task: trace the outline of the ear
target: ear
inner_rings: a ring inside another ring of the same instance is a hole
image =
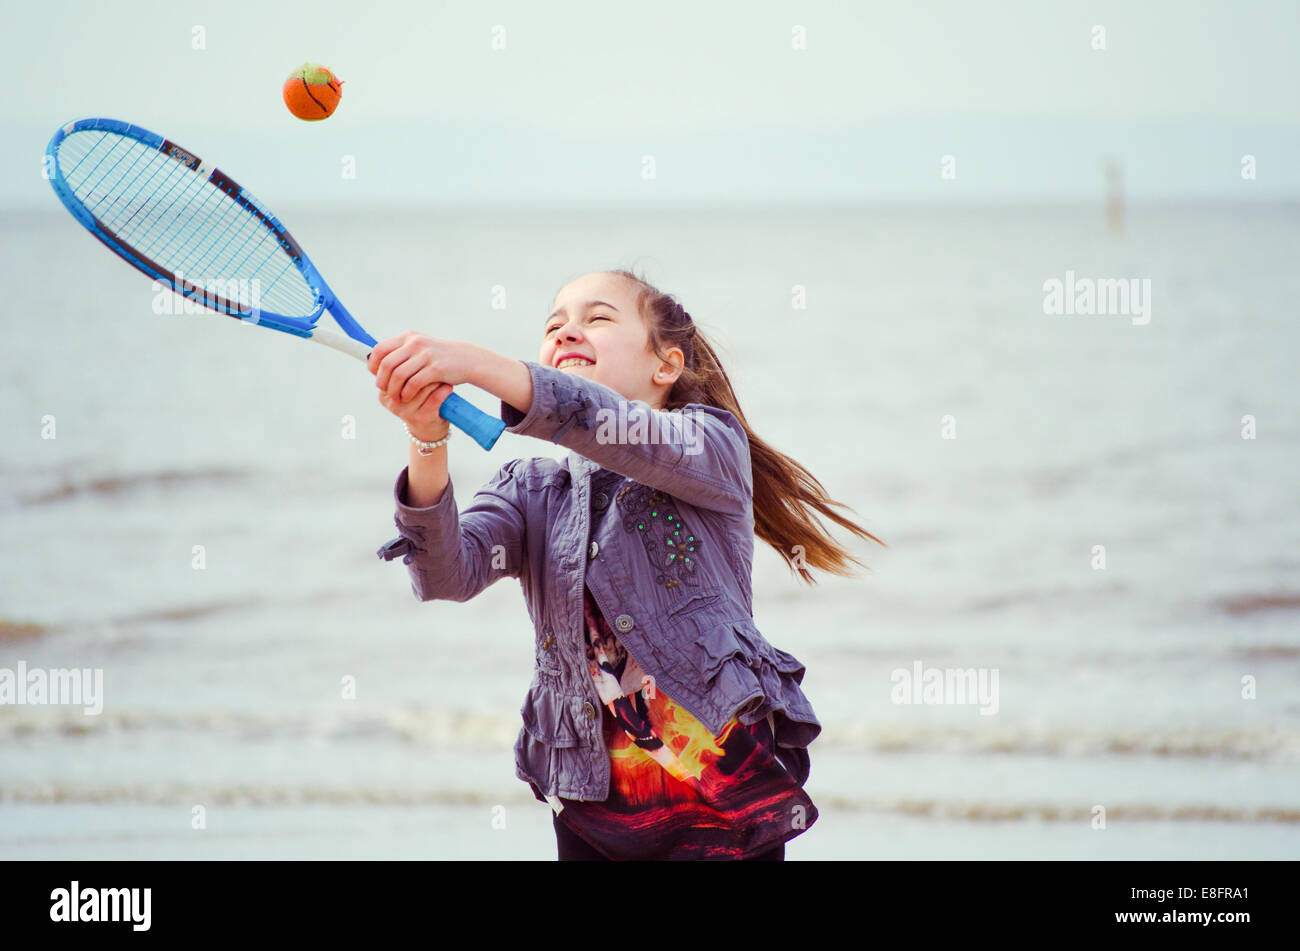
[[[667,361],[661,361],[654,374],[653,379],[656,384],[671,385],[680,376],[684,366],[684,353],[679,347],[672,347],[667,352]]]

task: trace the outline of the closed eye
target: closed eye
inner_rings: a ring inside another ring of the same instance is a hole
[[[544,335],[549,335],[563,324],[554,324],[547,327],[545,331]],[[612,320],[612,318],[602,314],[596,314],[591,317],[592,320],[599,319]]]

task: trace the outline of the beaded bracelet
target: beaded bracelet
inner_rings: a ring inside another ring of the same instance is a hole
[[[447,435],[436,441],[428,442],[420,440],[410,431],[409,426],[405,426],[407,432],[411,440],[417,447],[418,454],[425,456],[431,455],[435,449],[442,446],[448,442],[451,434],[450,428]]]

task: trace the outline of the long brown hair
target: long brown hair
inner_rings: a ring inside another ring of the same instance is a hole
[[[816,583],[808,567],[843,576],[852,575],[851,563],[870,570],[827,532],[816,513],[832,520],[855,535],[882,545],[886,544],[848,518],[834,511],[831,506],[854,510],[832,499],[821,484],[803,465],[768,445],[751,430],[716,351],[674,295],[664,293],[630,270],[621,269],[604,272],[632,281],[638,287],[638,309],[647,327],[652,351],[667,363],[666,351],[677,346],[685,356],[685,367],[667,395],[664,410],[674,410],[693,402],[721,408],[733,414],[747,433],[753,469],[753,506],[756,536],[771,545],[808,584]]]

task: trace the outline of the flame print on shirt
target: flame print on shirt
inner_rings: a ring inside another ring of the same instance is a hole
[[[782,763],[766,717],[745,726],[734,716],[715,737],[697,718],[654,685],[610,629],[588,589],[584,595],[589,667],[602,702],[602,736],[611,761],[608,798],[601,801],[566,800],[556,819],[609,859],[729,859],[751,857],[799,834],[815,822],[819,813],[797,778]],[[533,795],[545,802],[536,786]]]
[[[633,744],[630,750],[648,757],[682,783],[696,783],[703,769],[698,743],[693,747],[682,729],[670,729],[678,725],[676,715],[667,732],[672,742],[666,743],[661,732],[651,722],[649,700],[656,693],[653,682],[600,617],[591,597],[584,598],[584,618],[587,630],[586,653],[588,668],[602,701],[613,715]],[[705,730],[708,747],[719,756],[724,751],[713,742],[713,737]],[[687,717],[698,729],[703,729],[694,719]],[[688,752],[685,758],[679,756],[678,750]],[[681,723],[689,731],[690,723]]]
[[[745,727],[734,716],[715,737],[696,717],[657,688],[611,630],[589,590],[583,596],[588,668],[603,704],[602,733],[610,758],[610,791],[606,801],[567,801],[559,819],[606,854],[628,857],[736,857],[791,837],[796,811],[803,829],[816,820],[817,811],[797,780],[774,758],[775,743],[765,718]]]

